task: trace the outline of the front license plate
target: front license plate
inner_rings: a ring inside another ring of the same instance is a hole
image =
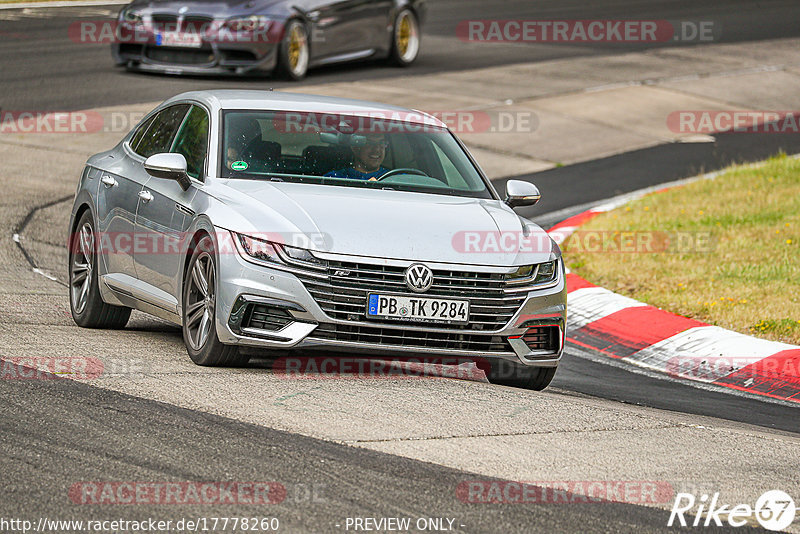
[[[370,294],[368,298],[366,315],[370,318],[376,318],[396,320],[404,320],[445,323],[450,324],[467,324],[469,317],[469,301],[437,298],[378,294]]]
[[[159,34],[156,37],[156,44],[159,46],[183,47],[192,48],[200,48],[202,45],[202,39],[199,34],[191,33],[168,32]]]

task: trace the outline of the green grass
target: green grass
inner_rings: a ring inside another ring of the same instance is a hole
[[[590,221],[563,246],[567,264],[574,272],[599,285],[682,315],[751,335],[792,343],[800,343],[800,161],[778,155],[756,166],[734,166],[715,179],[700,181],[644,197]],[[607,235],[629,231],[642,232],[659,245],[658,251],[634,252],[589,252],[581,239],[595,231]],[[697,241],[706,236],[708,241]]]

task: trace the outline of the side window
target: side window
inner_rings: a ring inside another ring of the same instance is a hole
[[[135,149],[136,153],[146,158],[152,155],[165,152],[169,152],[175,134],[190,106],[189,104],[179,104],[164,109],[155,116],[145,134],[144,133]]]
[[[153,115],[140,125],[136,131],[133,135],[129,143],[131,148],[135,151],[142,138],[147,131],[149,127],[152,123],[156,115]]]
[[[192,106],[184,121],[175,139],[171,152],[182,154],[187,162],[187,174],[196,179],[200,179],[207,151],[209,119],[205,110],[198,106]]]

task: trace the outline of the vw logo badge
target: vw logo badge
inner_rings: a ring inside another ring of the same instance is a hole
[[[433,274],[430,268],[422,264],[413,264],[405,270],[405,278],[406,284],[412,291],[420,293],[428,290],[431,286],[433,282]]]

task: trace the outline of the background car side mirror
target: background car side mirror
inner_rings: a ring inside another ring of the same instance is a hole
[[[512,208],[524,206],[528,206],[536,204],[540,200],[541,195],[538,189],[533,183],[517,180],[509,180],[506,184],[506,197],[504,201]]]
[[[145,162],[144,167],[147,173],[154,177],[175,180],[185,192],[189,188],[191,181],[187,173],[187,163],[185,158],[182,154],[172,153],[161,153],[150,156]]]

